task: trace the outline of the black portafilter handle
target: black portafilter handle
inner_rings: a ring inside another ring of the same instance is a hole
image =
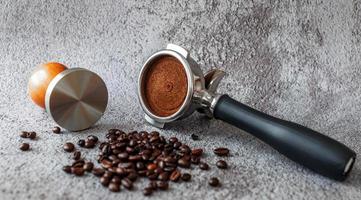
[[[343,144],[329,137],[301,125],[274,117],[261,112],[247,106],[231,98],[227,95],[222,95],[215,106],[213,114],[216,119],[219,119],[246,131],[271,146],[282,154],[294,161],[318,173],[333,179],[341,181],[346,179],[353,166],[356,156],[355,152]]]

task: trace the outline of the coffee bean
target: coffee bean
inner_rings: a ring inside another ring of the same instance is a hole
[[[133,172],[132,172],[128,174],[127,178],[132,181],[133,181],[137,180],[138,176],[137,173]]]
[[[181,178],[182,180],[188,182],[186,181],[190,181],[191,177],[192,176],[188,173],[183,173],[181,176]]]
[[[101,184],[104,186],[108,186],[110,181],[110,178],[103,175],[100,179]]]
[[[121,178],[117,176],[114,176],[111,180],[110,182],[113,183],[120,184],[121,182]]]
[[[192,141],[193,140],[199,140],[199,136],[195,134],[191,134]]]
[[[20,150],[25,151],[29,150],[30,146],[28,143],[22,143],[20,146]]]
[[[101,166],[106,169],[113,167],[112,166],[112,162],[110,160],[104,159],[101,161]]]
[[[213,150],[214,153],[219,156],[225,156],[229,155],[229,149],[222,147],[218,148],[217,148]]]
[[[133,186],[133,182],[128,178],[125,178],[121,180],[121,184],[126,188],[129,190],[131,190]]]
[[[178,161],[178,165],[181,167],[185,168],[189,168],[191,163],[190,162],[189,160],[183,157],[184,158],[179,159]]]
[[[128,153],[124,152],[120,153],[116,156],[122,160],[127,160],[129,156]]]
[[[178,142],[178,138],[174,137],[170,137],[172,138],[169,138],[169,142],[172,143]]]
[[[229,167],[228,166],[227,162],[224,161],[224,160],[220,160],[216,162],[216,166],[221,169],[225,169]]]
[[[169,179],[174,182],[177,182],[181,176],[181,173],[177,170],[176,170],[172,172]]]
[[[219,182],[218,178],[214,177],[213,177],[208,181],[210,182],[208,182],[210,186],[215,187],[219,186]]]
[[[74,151],[75,148],[73,143],[68,142],[64,144],[63,148],[66,152],[70,152]]]
[[[92,172],[94,175],[99,177],[103,175],[105,171],[103,168],[93,168]]]
[[[73,159],[75,160],[79,160],[81,157],[81,152],[79,151],[75,151],[73,154]]]
[[[95,144],[98,140],[98,137],[97,137],[93,135],[89,135],[87,138],[87,140],[92,140]]]
[[[96,144],[97,143],[93,140],[86,140],[84,146],[86,148],[94,148]]]
[[[74,161],[72,165],[72,167],[83,167],[83,166],[85,163],[85,161],[81,159]]]
[[[87,162],[83,165],[83,169],[88,172],[91,172],[93,170],[94,164],[91,162]]]
[[[167,172],[163,172],[158,175],[158,179],[162,181],[167,181],[169,178],[169,173]]]
[[[191,158],[191,162],[192,164],[196,164],[196,165],[200,163],[200,157],[192,156]]]
[[[148,187],[154,189],[152,190],[157,190],[158,188],[158,186],[157,181],[150,181]]]
[[[209,165],[207,163],[201,162],[199,164],[199,168],[203,170],[208,170],[209,169]]]
[[[157,188],[159,188],[161,190],[167,190],[169,186],[168,182],[164,181],[160,181],[158,182],[157,183]]]
[[[28,132],[27,138],[34,139],[36,138],[36,132]]]
[[[199,157],[200,156],[203,154],[203,149],[199,148],[197,149],[193,149],[191,153],[191,155]]]
[[[64,172],[69,173],[71,173],[71,166],[67,165],[66,166],[62,166],[64,167],[62,168]]]
[[[60,127],[56,126],[54,128],[53,126],[52,132],[56,134],[59,134],[61,131]]]
[[[24,131],[21,131],[19,136],[22,138],[27,138],[28,136],[28,132]]]
[[[148,187],[147,187],[143,189],[143,195],[146,196],[150,196],[152,194],[153,190],[152,188]]]
[[[150,170],[155,170],[157,167],[157,165],[153,163],[151,163],[147,165],[147,169]]]
[[[85,146],[85,140],[81,139],[77,142],[78,146],[83,147]]]
[[[77,176],[83,176],[84,174],[84,169],[81,167],[72,167],[71,170],[72,174],[76,175]]]
[[[108,187],[110,191],[115,192],[119,192],[120,190],[120,185],[115,183],[110,183]]]

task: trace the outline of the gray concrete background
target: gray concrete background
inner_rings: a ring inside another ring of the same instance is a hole
[[[181,45],[191,50],[191,54],[201,65],[203,72],[216,67],[229,72],[221,85],[220,92],[229,94],[239,100],[264,112],[308,126],[342,142],[360,154],[361,82],[361,1],[252,1],[137,1],[30,1],[0,0],[0,100],[0,199],[143,199],[140,189],[146,184],[138,180],[136,192],[111,193],[100,185],[96,178],[90,175],[80,178],[66,175],[61,170],[62,166],[69,163],[70,155],[62,151],[62,144],[67,141],[76,141],[90,134],[95,134],[102,138],[107,129],[117,127],[126,130],[157,130],[144,123],[136,94],[136,81],[141,65],[149,55],[170,42]],[[227,159],[231,169],[224,171],[216,170],[215,166],[208,172],[192,169],[193,179],[190,183],[172,184],[168,192],[156,193],[151,199],[355,199],[361,199],[361,164],[357,162],[348,180],[342,183],[322,177],[290,161],[253,137],[224,123],[214,120],[210,121],[195,113],[189,118],[175,123],[160,132],[166,135],[179,137],[192,146],[206,148],[205,160],[213,164],[218,159],[210,152],[214,147],[225,146],[231,148],[232,156]],[[59,61],[70,67],[83,67],[94,71],[103,77],[109,88],[110,96],[108,109],[104,116],[93,129],[77,133],[51,134],[49,130],[55,125],[47,114],[33,104],[27,96],[26,89],[28,78],[36,65],[49,61]],[[31,151],[22,153],[17,149],[22,140],[17,135],[22,130],[33,130],[38,132],[38,141],[31,141]],[[209,188],[206,182],[210,175],[220,176],[223,186],[218,189]],[[201,141],[190,141],[190,133],[200,134]],[[87,158],[95,158],[96,151],[83,151]]]

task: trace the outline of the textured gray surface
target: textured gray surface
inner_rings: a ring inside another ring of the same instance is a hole
[[[65,175],[61,170],[62,165],[69,163],[70,156],[62,151],[61,146],[66,141],[75,141],[90,134],[96,134],[102,138],[107,128],[116,127],[126,130],[156,130],[144,123],[136,94],[136,79],[143,61],[153,52],[163,47],[170,42],[184,46],[189,49],[204,71],[214,68],[224,69],[229,73],[222,84],[220,90],[249,105],[268,113],[306,125],[342,142],[360,154],[361,82],[361,1],[245,1],[233,2],[204,0],[195,2],[158,1],[31,1],[0,0],[0,102],[0,170],[0,199],[143,199],[141,192],[111,193],[100,185],[96,178],[88,175],[81,178]],[[180,137],[193,146],[206,148],[206,161],[213,163],[218,159],[210,152],[213,147],[228,146],[233,154],[228,160],[231,166],[229,170],[221,171],[214,167],[208,172],[193,170],[194,177],[191,183],[172,184],[169,191],[155,194],[152,199],[361,199],[361,165],[358,161],[348,180],[342,184],[320,176],[290,161],[253,137],[224,123],[206,119],[197,114],[187,119],[175,123],[161,133]],[[110,98],[108,110],[95,128],[78,133],[68,133],[53,136],[49,131],[54,124],[48,115],[33,104],[27,96],[26,89],[28,77],[36,65],[48,61],[60,61],[71,67],[83,67],[93,70],[104,78],[109,88]],[[19,130],[36,130],[39,136],[37,141],[31,141],[32,150],[24,153],[18,151],[18,145],[23,140],[18,137]],[[220,175],[223,185],[220,189],[210,189],[205,182],[210,175]],[[195,142],[190,140],[190,133],[198,133],[202,140]],[[95,158],[95,151],[83,151],[87,158]],[[138,180],[137,189],[142,188],[142,183]]]

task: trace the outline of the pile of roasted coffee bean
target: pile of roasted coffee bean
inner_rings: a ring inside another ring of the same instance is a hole
[[[70,173],[80,177],[86,172],[90,172],[99,178],[101,184],[113,192],[119,192],[122,187],[128,190],[132,190],[134,181],[141,177],[149,178],[149,185],[143,189],[143,194],[147,196],[158,190],[167,190],[169,185],[169,181],[176,182],[182,181],[186,182],[191,180],[191,174],[181,172],[181,168],[189,168],[193,165],[197,165],[201,170],[207,170],[210,168],[208,164],[202,160],[203,149],[200,148],[192,149],[187,145],[178,140],[175,136],[167,139],[155,131],[149,133],[144,131],[138,132],[135,131],[127,133],[117,129],[110,129],[106,135],[107,141],[100,143],[96,136],[89,136],[84,140],[78,140],[78,146],[86,148],[92,148],[99,142],[99,152],[97,160],[101,167],[95,167],[93,163],[85,160],[81,157],[81,153],[77,151],[73,143],[65,143],[63,147],[66,152],[73,152],[73,156],[74,162],[70,165],[64,166],[63,169],[66,173]],[[213,152],[219,156],[229,156],[229,150],[225,148],[216,148]],[[211,177],[208,182],[210,186],[215,187],[220,186],[220,181],[215,177]],[[221,169],[226,169],[228,166],[225,161],[219,160],[215,165]]]

